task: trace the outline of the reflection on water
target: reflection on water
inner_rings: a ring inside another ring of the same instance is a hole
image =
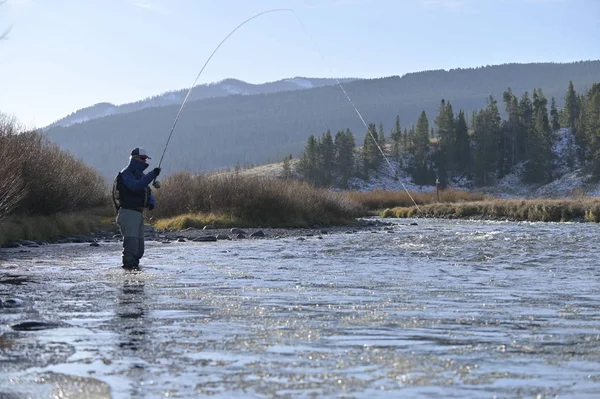
[[[132,277],[126,276],[123,280],[122,287],[117,298],[115,313],[117,317],[116,324],[120,340],[119,347],[126,350],[136,351],[142,349],[147,339],[148,326],[146,324],[149,320],[143,316],[147,313],[146,297],[144,290],[144,279],[135,279],[135,275]]]
[[[399,225],[389,230],[306,238],[213,243],[149,244],[145,271],[125,272],[118,267],[119,246],[101,253],[84,247],[68,254],[41,252],[34,268],[30,260],[13,260],[27,278],[40,284],[10,285],[7,296],[28,300],[44,319],[65,322],[72,326],[59,332],[45,331],[11,335],[10,347],[27,348],[22,357],[29,359],[7,367],[0,354],[0,370],[13,382],[0,381],[0,393],[27,392],[30,386],[40,389],[39,376],[52,372],[79,378],[89,387],[100,382],[109,386],[113,397],[247,397],[465,398],[498,397],[554,398],[559,397],[596,398],[600,388],[600,257],[595,244],[600,241],[600,230],[592,224],[501,223],[425,220],[414,226]],[[52,348],[72,348],[69,356],[51,357]],[[44,363],[33,353],[48,354]]]

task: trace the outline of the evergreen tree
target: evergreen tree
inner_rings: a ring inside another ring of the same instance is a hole
[[[335,151],[335,162],[339,185],[343,188],[347,188],[348,182],[352,176],[354,164],[355,163],[354,156],[355,141],[353,135],[349,129],[345,131],[340,131],[336,134],[334,143]]]
[[[283,166],[282,164],[283,169],[282,173],[281,178],[285,180],[288,180],[293,178],[293,173],[291,167],[291,165],[292,155],[290,154],[283,159]]]
[[[522,96],[519,105],[519,127],[521,130],[520,141],[523,143],[519,146],[521,150],[518,159],[524,161],[529,159],[529,153],[527,145],[530,141],[529,136],[533,128],[533,106],[529,97],[529,93],[526,91]]]
[[[533,127],[528,136],[528,145],[530,157],[526,164],[524,177],[526,182],[547,182],[550,178],[550,170],[552,159],[552,154],[551,129],[548,116],[547,101],[541,89],[534,89],[533,94]]]
[[[497,106],[497,103],[493,96],[489,96],[488,101],[488,106],[476,114],[476,119],[474,123],[475,150],[474,157],[474,176],[476,184],[481,185],[487,185],[491,183],[491,179],[498,170],[499,146],[500,124],[501,120]]]
[[[574,129],[579,115],[579,100],[572,81],[570,81],[568,87],[567,92],[565,98],[565,102],[563,112],[563,119],[562,123],[563,127],[569,127]]]
[[[415,155],[416,149],[416,130],[414,125],[413,124],[408,132],[408,138],[407,142],[408,148],[408,152],[413,156]]]
[[[318,157],[318,147],[316,138],[312,134],[308,139],[303,153],[299,161],[298,166],[298,172],[307,182],[311,184],[315,184],[317,179]]]
[[[385,136],[383,123],[380,122],[379,126],[378,137],[378,143],[381,147],[383,150],[386,141]]]
[[[413,180],[416,184],[423,185],[428,183],[429,169],[427,163],[428,148],[430,140],[429,135],[429,123],[425,111],[422,111],[418,120],[414,137],[414,155],[411,163],[412,175]]]
[[[509,87],[503,94],[503,101],[505,105],[505,109],[508,116],[507,120],[503,124],[503,128],[505,140],[505,144],[504,155],[506,160],[505,165],[506,168],[511,168],[519,162],[523,160],[524,156],[524,150],[526,145],[524,133],[521,124],[519,114],[519,103],[517,97],[513,94],[511,89]]]
[[[330,186],[333,182],[334,159],[335,159],[334,145],[331,133],[328,129],[327,132],[322,136],[320,144],[320,177],[319,186]]]
[[[378,136],[375,124],[369,124],[367,133],[366,133],[363,146],[363,173],[367,179],[371,171],[377,171],[379,167],[382,156],[378,147],[378,141],[377,143]]]
[[[552,97],[551,102],[551,110],[550,114],[551,118],[551,128],[553,132],[557,132],[560,128],[559,115],[557,108],[555,97]]]
[[[461,108],[455,122],[455,134],[456,138],[455,142],[453,159],[455,160],[455,165],[457,173],[461,175],[465,173],[469,170],[471,163],[471,158],[470,137],[469,137],[467,124],[464,112]]]
[[[403,137],[401,128],[400,123],[400,119],[398,115],[395,122],[395,126],[390,135],[392,142],[392,155],[395,160],[398,161],[400,160],[400,152],[402,147]]]
[[[437,160],[436,164],[439,171],[440,178],[442,179],[441,184],[445,186],[447,172],[455,169],[454,158],[453,158],[455,151],[454,147],[456,142],[455,123],[453,110],[450,102],[446,103],[442,98],[438,115],[435,120],[437,127],[439,142],[439,147],[437,153]]]
[[[582,121],[582,128],[590,143],[590,152],[592,156],[592,174],[595,181],[600,180],[600,84],[594,84],[585,97],[581,102],[581,107],[580,118]]]

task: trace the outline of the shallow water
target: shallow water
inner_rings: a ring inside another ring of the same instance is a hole
[[[0,257],[0,363],[0,397],[139,398],[173,397],[256,398],[596,398],[600,397],[600,263],[597,247],[600,231],[596,224],[561,224],[419,220],[419,226],[408,226],[405,219],[390,231],[363,232],[316,237],[200,243],[149,243],[142,272],[125,272],[119,266],[119,244],[104,244],[98,249],[75,243],[39,248],[15,258]],[[53,322],[46,329],[18,331],[10,327],[25,321]]]

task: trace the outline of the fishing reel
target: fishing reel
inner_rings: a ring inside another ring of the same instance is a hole
[[[160,182],[158,180],[154,180],[152,184],[152,186],[156,188],[157,189],[159,189],[161,186]]]

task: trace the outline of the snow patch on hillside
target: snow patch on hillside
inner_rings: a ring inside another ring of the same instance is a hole
[[[305,89],[309,89],[314,87],[313,83],[310,81],[306,79],[298,78],[289,78],[291,79],[286,79],[285,81],[296,84],[298,86]]]
[[[234,95],[248,95],[249,93],[245,90],[239,87],[229,84],[222,84],[222,88],[229,94]]]
[[[521,181],[525,165],[517,165],[512,173],[498,180],[496,185],[487,187],[471,188],[470,182],[464,181],[457,183],[451,183],[448,187],[470,191],[483,192],[501,198],[546,198],[565,199],[585,196],[600,197],[600,183],[591,182],[591,175],[584,172],[581,166],[576,161],[574,151],[574,138],[569,128],[562,128],[557,133],[557,140],[553,148],[555,159],[553,166],[553,175],[555,180],[547,184],[526,184]],[[398,179],[395,178],[392,168],[396,170],[401,169],[397,162],[390,160],[391,168],[386,162],[382,163],[380,170],[367,181],[357,178],[351,179],[349,189],[361,191],[383,190],[394,191],[407,190],[413,192],[426,192],[436,190],[435,185],[420,186],[413,183],[411,177],[405,173],[399,173]]]

